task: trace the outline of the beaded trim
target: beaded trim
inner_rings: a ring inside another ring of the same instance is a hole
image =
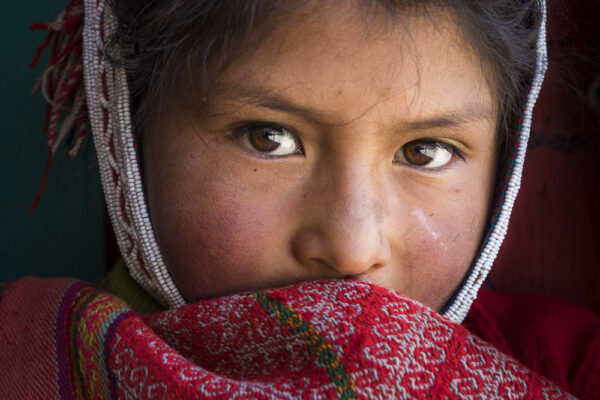
[[[140,285],[165,306],[176,307],[186,304],[185,300],[169,274],[155,239],[144,195],[140,170],[131,123],[129,95],[125,71],[110,64],[105,57],[103,39],[110,36],[115,28],[115,18],[103,0],[85,0],[85,22],[83,39],[84,74],[90,121],[99,161],[101,178],[109,213],[121,252],[132,276]],[[546,0],[539,0],[541,18],[537,44],[537,58],[536,71],[526,103],[516,144],[516,151],[494,222],[482,245],[479,256],[465,279],[463,284],[443,314],[458,324],[462,322],[473,302],[496,257],[507,232],[509,219],[520,185],[527,144],[530,133],[533,108],[538,97],[547,67],[546,34]]]
[[[110,37],[116,27],[116,20],[103,0],[85,0],[85,17],[83,37],[83,50],[85,85],[90,122],[99,161],[100,173],[108,210],[120,250],[132,276],[140,285],[165,306],[176,307],[186,303],[167,270],[154,235],[144,196],[140,169],[130,117],[129,93],[125,71],[111,64],[105,57],[104,38]]]
[[[451,302],[444,315],[455,322],[459,323],[463,321],[476,297],[477,293],[488,274],[497,255],[508,230],[508,225],[515,199],[520,187],[526,151],[531,129],[533,109],[539,95],[547,68],[546,21],[547,13],[545,0],[539,0],[540,14],[540,26],[536,46],[536,72],[527,98],[519,126],[519,130],[515,144],[515,152],[508,172],[507,181],[503,189],[497,211],[494,216],[489,232],[484,240],[479,256],[465,279],[463,285]]]

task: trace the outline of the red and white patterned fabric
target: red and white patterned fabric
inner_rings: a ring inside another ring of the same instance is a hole
[[[59,399],[91,398],[148,399],[368,399],[566,399],[572,396],[443,316],[392,291],[364,283],[344,281],[307,282],[280,289],[245,293],[196,303],[142,317],[136,314],[120,300],[82,282],[63,280],[45,280],[28,278],[8,285],[0,301],[0,320],[8,322],[0,328],[0,342],[11,346],[0,346],[0,397],[10,399],[30,398]]]

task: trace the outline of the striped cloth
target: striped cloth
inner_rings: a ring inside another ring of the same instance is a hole
[[[24,279],[5,285],[0,304],[0,399],[203,399],[258,399],[453,398],[563,399],[571,396],[444,317],[391,291],[364,283],[340,281],[305,282],[280,289],[251,292],[204,301],[179,308],[140,316],[121,300],[84,282],[65,279]]]

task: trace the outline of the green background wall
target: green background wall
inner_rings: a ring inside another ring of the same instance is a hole
[[[105,267],[104,254],[104,230],[103,203],[95,151],[90,135],[86,139],[80,155],[72,161],[68,159],[65,148],[60,149],[54,160],[46,188],[37,209],[32,216],[28,212],[42,179],[48,150],[42,130],[45,104],[40,94],[33,96],[29,93],[37,78],[41,73],[46,56],[35,70],[28,68],[37,48],[46,36],[44,31],[30,32],[29,27],[32,22],[44,22],[54,20],[67,4],[67,0],[3,0],[3,9],[0,15],[0,93],[2,123],[0,133],[0,282],[12,280],[25,275],[48,276],[69,276],[94,281],[100,278]]]

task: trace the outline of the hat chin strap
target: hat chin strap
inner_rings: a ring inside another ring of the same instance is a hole
[[[141,172],[131,122],[129,93],[125,71],[105,60],[104,40],[112,35],[116,27],[115,17],[103,0],[85,0],[85,16],[83,36],[84,79],[89,116],[100,168],[100,173],[108,210],[120,250],[132,276],[141,286],[166,307],[176,307],[186,304],[185,299],[175,284],[165,264],[154,235],[143,190]],[[519,134],[515,145],[514,166],[509,173],[496,216],[489,233],[484,240],[479,256],[467,275],[463,284],[449,304],[444,315],[459,324],[466,315],[492,265],[507,231],[511,211],[520,185],[527,144],[529,138],[533,108],[541,88],[547,66],[546,41],[546,1],[540,0],[541,21],[537,45],[537,64],[536,71],[526,103]]]
[[[539,0],[540,16],[540,25],[536,45],[536,71],[528,94],[525,100],[525,104],[519,125],[511,163],[501,196],[488,233],[485,238],[475,263],[468,272],[463,284],[451,301],[443,315],[458,323],[462,322],[476,297],[477,293],[488,274],[499,251],[501,245],[506,235],[513,206],[520,187],[527,146],[530,134],[533,110],[543,83],[547,67],[546,24],[547,12],[545,0]]]
[[[89,116],[99,163],[101,179],[109,214],[121,253],[129,269],[131,276],[147,291],[165,306],[174,307],[184,305],[186,301],[176,286],[166,267],[155,238],[144,195],[140,167],[135,146],[135,138],[132,129],[127,78],[124,70],[111,64],[105,57],[104,40],[112,35],[116,27],[116,21],[110,9],[103,0],[85,0],[85,16],[83,38],[84,77]]]

